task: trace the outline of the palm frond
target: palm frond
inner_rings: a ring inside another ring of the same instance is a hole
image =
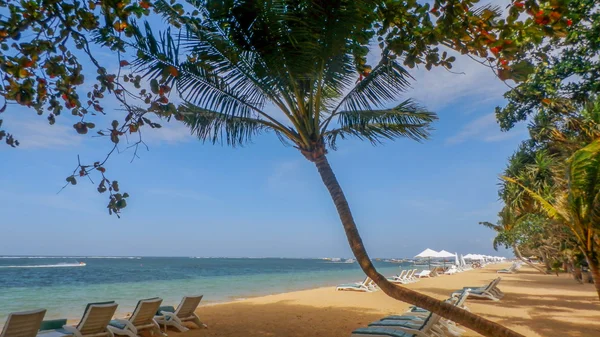
[[[410,84],[409,80],[413,78],[403,66],[396,60],[385,54],[379,63],[368,76],[361,81],[339,102],[338,107],[346,111],[357,111],[370,110],[381,107],[386,103],[397,99],[399,94],[409,88]],[[333,110],[334,116],[337,111]]]
[[[186,61],[180,63],[179,56],[179,44],[168,31],[157,35],[161,37],[158,41],[154,36],[150,25],[146,22],[144,34],[136,26],[135,33],[135,44],[131,45],[138,50],[137,58],[133,63],[136,71],[142,74],[144,78],[155,79],[165,79],[167,83],[173,83],[180,96],[184,99],[203,109],[218,111],[224,114],[236,117],[254,117],[261,112],[259,102],[249,100],[253,97],[246,93],[237,91],[217,74],[213,73],[209,67],[203,67],[203,63]]]
[[[431,128],[431,123],[437,119],[437,115],[422,108],[410,100],[406,100],[399,105],[392,109],[380,110],[352,111],[343,111],[339,113],[339,127],[325,132],[323,136],[332,149],[336,149],[336,143],[338,138],[355,137],[368,140],[374,145],[381,143],[384,139],[393,140],[400,137],[406,137],[418,141],[423,140],[428,138]]]
[[[569,188],[568,204],[574,209],[579,219],[589,223],[593,219],[600,220],[600,204],[598,203],[600,192],[600,140],[596,140],[585,147],[575,152],[569,160],[568,176]],[[590,217],[587,221],[583,219]]]
[[[568,219],[568,215],[566,214],[546,200],[544,197],[532,190],[523,185],[522,183],[517,180],[510,177],[505,176],[501,176],[501,180],[502,179],[508,182],[519,186],[530,195],[533,199],[539,203],[542,208],[547,214],[549,218],[557,218]]]
[[[502,226],[497,225],[489,222],[479,222],[479,224],[484,226],[485,227],[493,230],[497,232],[501,232],[503,230]]]
[[[246,117],[236,117],[224,114],[216,111],[204,109],[190,104],[184,104],[178,108],[179,114],[183,116],[183,122],[190,128],[191,132],[203,142],[209,142],[213,144],[226,144],[234,147],[243,145],[252,141],[253,137],[269,130],[273,129],[267,122],[257,119]]]

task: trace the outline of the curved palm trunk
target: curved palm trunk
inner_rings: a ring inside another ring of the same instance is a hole
[[[572,257],[571,256],[570,262],[571,272],[574,280],[578,282],[579,283],[583,283],[582,278],[582,272],[580,267],[577,267],[577,265],[574,258]]]
[[[419,306],[464,326],[488,337],[522,337],[524,336],[496,323],[434,298],[400,286],[395,285],[390,282],[375,269],[366,251],[344,194],[325,156],[321,155],[313,159],[323,181],[333,200],[344,228],[348,241],[353,253],[364,273],[372,279],[380,288],[387,295],[398,300]]]
[[[552,270],[552,264],[551,266],[549,255],[542,249],[538,249],[538,251],[546,267],[547,274],[548,272],[549,274]]]
[[[544,274],[549,274],[541,268],[528,261],[528,260],[523,257],[517,245],[515,243],[513,246],[513,249],[518,258],[529,266],[535,269]]]
[[[595,287],[598,294],[600,300],[600,261],[594,255],[593,257],[594,252],[585,255],[590,269]]]
[[[590,267],[594,283],[594,284],[600,300],[600,270],[598,266],[593,264],[591,264]]]

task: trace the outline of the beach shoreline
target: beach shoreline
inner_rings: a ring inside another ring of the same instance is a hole
[[[370,293],[336,291],[334,287],[319,287],[311,289],[261,296],[234,301],[201,305],[197,312],[209,329],[194,329],[182,334],[169,331],[169,335],[176,337],[227,337],[239,336],[240,332],[249,337],[280,336],[314,336],[329,337],[350,336],[352,330],[362,327],[387,315],[404,313],[410,305],[390,298],[381,291]],[[502,277],[499,287],[507,295],[500,301],[468,300],[466,305],[472,312],[511,328],[527,337],[580,336],[600,336],[600,304],[592,284],[577,284],[568,274],[554,275],[543,275],[525,266],[517,274],[496,274],[497,270],[510,265],[505,263],[453,275],[445,275],[406,285],[411,288],[442,300],[448,297],[451,292],[464,286],[484,285],[498,276]],[[462,336],[473,337],[481,335],[469,330]]]

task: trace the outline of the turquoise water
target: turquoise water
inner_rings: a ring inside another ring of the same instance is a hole
[[[364,276],[357,263],[335,263],[317,259],[287,259],[269,258],[263,259],[233,258],[169,258],[147,257],[138,258],[42,257],[19,258],[3,257],[0,261],[0,326],[4,323],[9,312],[47,308],[46,319],[60,318],[79,319],[86,304],[92,302],[114,300],[119,304],[118,316],[131,312],[139,299],[159,296],[164,299],[163,303],[176,305],[184,295],[203,294],[205,303],[223,302],[249,297],[327,286],[362,280]],[[377,268],[386,275],[397,274],[403,265],[384,262],[375,262]],[[78,262],[84,262],[87,266],[78,266]]]

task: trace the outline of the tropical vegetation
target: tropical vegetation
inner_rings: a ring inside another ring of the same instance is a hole
[[[505,130],[512,128],[517,122],[529,119],[528,129],[530,136],[509,159],[500,184],[499,197],[505,203],[496,224],[485,222],[480,223],[497,232],[494,244],[495,249],[500,245],[513,249],[515,255],[527,262],[523,255],[535,255],[544,262],[545,268],[531,265],[543,273],[563,269],[570,270],[578,281],[586,281],[581,266],[589,268],[600,298],[600,261],[598,253],[600,246],[597,215],[600,210],[598,191],[598,164],[600,128],[600,107],[598,79],[600,48],[600,8],[595,1],[570,1],[568,7],[571,14],[570,28],[565,36],[556,36],[520,55],[520,59],[529,59],[534,66],[533,72],[523,81],[506,93],[507,105],[496,109],[499,124]]]
[[[111,1],[67,2],[45,0],[13,2],[0,0],[0,6],[5,10],[0,19],[1,63],[3,110],[11,103],[31,107],[40,114],[46,114],[50,125],[66,110],[79,119],[72,127],[81,135],[96,127],[90,119],[95,113],[104,113],[102,99],[109,94],[116,98],[127,112],[124,118],[96,132],[112,142],[112,149],[105,159],[89,164],[79,163],[66,182],[75,186],[78,178],[99,172],[102,178],[97,187],[100,193],[109,192],[109,211],[118,215],[126,205],[127,193],[121,193],[117,182],[105,176],[107,160],[127,133],[141,135],[141,127],[159,128],[161,119],[175,119],[184,122],[200,140],[234,146],[244,145],[262,132],[272,132],[314,164],[331,196],[347,236],[349,244],[362,269],[389,296],[430,310],[487,336],[521,336],[493,322],[425,295],[390,283],[373,266],[363,244],[344,194],[327,159],[327,153],[337,148],[340,140],[353,137],[376,144],[399,138],[426,140],[437,115],[407,99],[399,100],[412,80],[408,69],[417,66],[451,68],[456,58],[448,53],[454,51],[469,55],[490,67],[504,80],[523,81],[535,68],[527,50],[551,38],[567,35],[573,23],[565,1],[514,1],[504,16],[494,7],[475,8],[476,0],[436,0],[432,5],[409,1],[308,1],[304,0],[254,1],[212,1],[190,0],[183,4],[172,1]],[[118,56],[119,70],[113,74],[94,57],[93,47],[110,49]],[[88,58],[97,75],[88,92],[82,92],[85,70],[79,57]],[[169,28],[157,32],[140,18],[156,15],[168,22]],[[374,43],[379,47],[377,64],[368,64],[367,59]],[[19,146],[15,136],[3,130],[0,135],[11,147]]]

